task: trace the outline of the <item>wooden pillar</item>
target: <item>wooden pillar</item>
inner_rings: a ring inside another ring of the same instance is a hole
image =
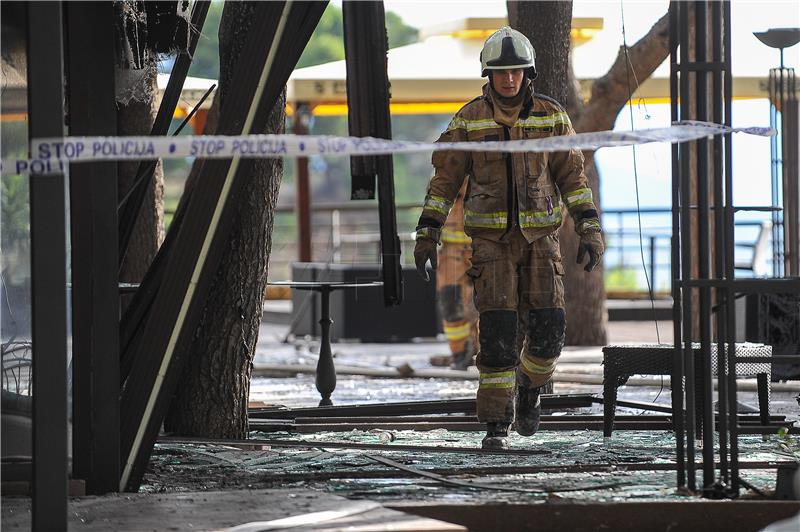
[[[112,161],[78,163],[70,168],[70,200],[72,257],[73,405],[73,477],[86,480],[87,494],[101,494],[118,491],[120,470],[119,427],[119,310],[117,222],[117,163]],[[110,2],[71,2],[66,5],[68,49],[69,133],[73,136],[116,136],[117,130],[114,72],[115,58],[114,7]]]
[[[308,157],[297,157],[296,162],[296,170],[295,174],[296,186],[296,209],[298,224],[298,261],[303,262],[312,262],[311,229],[310,191],[308,162]],[[309,131],[309,126],[311,111],[307,103],[298,102],[295,107],[293,122],[293,132],[298,135],[307,135]]]
[[[68,485],[67,456],[67,334],[66,224],[65,177],[63,170],[54,169],[56,173],[30,175],[30,213],[32,304],[33,388],[33,475],[32,530],[66,530]],[[62,9],[61,2],[30,2],[27,7],[27,36],[29,135],[30,139],[64,136]]]

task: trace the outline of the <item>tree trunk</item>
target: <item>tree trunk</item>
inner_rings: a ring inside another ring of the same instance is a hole
[[[535,82],[535,91],[555,99],[568,108],[576,108],[582,104],[576,97],[570,63],[570,38],[572,14],[572,1],[566,2],[520,2],[513,6],[510,12],[516,11],[516,17],[512,17],[511,24],[529,38],[536,52],[536,65],[539,75]],[[604,345],[606,341],[606,325],[605,294],[602,265],[588,274],[575,262],[578,240],[571,217],[565,216],[565,222],[559,234],[566,273],[564,279],[567,320],[567,343],[571,345]],[[598,175],[591,156],[586,160],[586,173],[595,198],[595,203],[599,209]]]
[[[584,103],[575,75],[569,62],[570,36],[572,9],[571,2],[507,2],[510,24],[529,37],[535,49],[539,77],[535,82],[536,92],[555,98],[565,106],[577,132],[611,130],[620,111],[628,101],[630,91],[635,90],[627,70],[625,49],[621,47],[617,58],[608,73],[593,82],[590,101]],[[566,303],[568,320],[567,343],[571,345],[604,345],[606,341],[607,314],[605,310],[605,290],[601,264],[594,272],[587,274],[575,262],[578,241],[571,218],[565,216],[565,223],[560,233],[561,247],[566,271],[565,282]],[[640,83],[644,82],[668,56],[668,15],[664,15],[641,40],[629,49],[627,55]],[[585,170],[597,206],[600,211],[599,176],[594,160],[594,152],[585,151]]]
[[[164,178],[162,164],[159,160],[154,173],[154,179],[149,183],[144,201],[133,231],[127,253],[124,260],[120,274],[120,282],[138,283],[142,280],[164,238]],[[132,100],[127,105],[120,105],[117,112],[118,132],[119,136],[149,135],[158,109],[154,101],[157,93],[154,74],[152,78],[153,87],[145,101]],[[128,193],[136,177],[139,161],[118,161],[118,193],[120,199]],[[156,68],[155,63],[144,68]]]
[[[225,438],[245,438],[247,434],[247,408],[252,364],[262,312],[262,297],[266,284],[274,214],[283,168],[281,159],[264,159],[256,162],[241,198],[241,203],[227,248],[214,279],[209,298],[190,350],[191,355],[165,421],[166,430],[185,435]],[[230,2],[225,4],[220,27],[220,98],[224,99],[246,37],[254,7],[251,2]],[[284,129],[285,94],[277,101],[265,130],[257,133],[282,133]]]

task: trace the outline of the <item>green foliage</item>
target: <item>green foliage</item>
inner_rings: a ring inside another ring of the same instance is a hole
[[[298,61],[297,68],[302,68],[344,59],[344,47],[341,35],[337,35],[328,33],[321,33],[315,32],[303,53]]]
[[[297,68],[301,68],[344,59],[343,26],[342,9],[334,4],[329,4],[298,62]],[[219,79],[219,47],[218,30],[224,4],[221,0],[214,0],[211,4],[189,73],[190,76]],[[396,47],[415,42],[418,37],[418,30],[405,24],[399,16],[392,12],[386,12],[386,23],[390,49]]]
[[[224,2],[220,0],[212,0],[204,25],[192,62],[188,75],[190,76],[213,79],[219,79],[219,46],[218,31],[222,13]]]
[[[605,287],[607,291],[635,291],[639,289],[636,270],[632,268],[624,267],[607,268],[604,272]]]
[[[29,205],[29,179],[27,175],[15,175],[5,174],[0,179],[0,249],[2,249],[2,269],[7,277],[5,282],[18,282],[15,271],[24,277],[29,273],[28,258],[30,210]],[[28,145],[27,132],[27,121],[6,122],[2,125],[0,144],[3,158],[16,159],[27,158]]]
[[[2,192],[0,192],[0,203],[2,210],[2,249],[17,247],[27,241],[29,230],[29,182],[27,176],[21,175],[2,175]]]
[[[389,44],[389,48],[394,48],[417,42],[419,33],[417,29],[405,24],[400,16],[393,12],[386,12],[385,17]]]

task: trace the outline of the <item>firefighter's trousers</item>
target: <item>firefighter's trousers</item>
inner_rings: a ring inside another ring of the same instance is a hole
[[[530,387],[539,387],[550,381],[565,339],[565,323],[563,277],[564,271],[561,259],[558,237],[555,233],[529,243],[516,227],[500,242],[473,237],[471,267],[467,274],[473,279],[475,304],[480,318],[479,349],[477,365],[481,375],[477,398],[477,415],[481,422],[513,422],[513,398],[515,383],[519,381]],[[518,316],[527,316],[527,325],[521,352],[516,347]],[[526,378],[518,379],[517,372],[521,372]]]
[[[472,280],[465,274],[470,267],[471,247],[468,242],[452,242],[444,239],[438,254],[437,283],[437,298],[443,322],[443,327],[454,361],[465,360],[464,366],[469,365],[477,349],[478,335],[477,323],[478,314],[473,301]]]

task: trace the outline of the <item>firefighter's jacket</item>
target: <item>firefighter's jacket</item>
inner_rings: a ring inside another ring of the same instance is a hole
[[[432,159],[434,174],[429,184],[417,232],[424,236],[427,228],[437,229],[442,227],[465,178],[469,177],[464,206],[464,223],[466,235],[498,241],[518,225],[529,243],[557,230],[562,223],[561,202],[565,203],[578,228],[585,217],[597,221],[597,213],[584,170],[584,157],[579,149],[569,151],[549,153],[521,152],[516,153],[445,151],[434,152]],[[535,139],[557,135],[573,135],[574,131],[567,113],[554,99],[528,92],[514,127],[498,124],[493,117],[493,93],[487,84],[483,89],[483,95],[469,102],[458,111],[438,140],[447,142]]]

